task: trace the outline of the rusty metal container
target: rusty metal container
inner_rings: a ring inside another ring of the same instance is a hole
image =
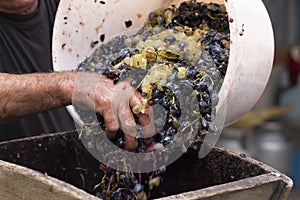
[[[93,188],[99,181],[101,176],[99,168],[99,162],[89,154],[81,143],[76,132],[60,133],[29,138],[5,142],[0,143],[0,199],[12,200],[13,199],[60,199],[64,200],[75,199],[98,199]],[[276,170],[258,161],[218,148],[214,148],[205,158],[199,159],[196,151],[190,150],[179,159],[167,167],[167,171],[163,176],[163,185],[159,188],[153,190],[151,199],[196,199],[215,200],[219,199],[224,200],[252,199],[259,200],[282,200],[287,198],[293,184],[290,178]]]

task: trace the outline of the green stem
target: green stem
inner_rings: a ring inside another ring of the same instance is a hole
[[[186,131],[184,130],[192,126],[198,121],[200,120],[201,116],[199,117],[190,124],[179,131]]]

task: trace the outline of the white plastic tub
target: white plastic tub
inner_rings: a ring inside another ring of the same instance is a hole
[[[226,76],[220,92],[220,101],[218,107],[219,108],[226,103],[226,112],[225,125],[232,123],[252,108],[261,95],[268,81],[273,62],[274,50],[274,40],[272,26],[266,8],[261,0],[212,0],[211,2],[221,3],[225,5],[231,20],[230,26],[231,40],[229,64]],[[61,0],[58,10],[54,29],[53,42],[53,55],[54,69],[58,71],[76,69],[79,63],[92,53],[91,42],[96,41],[100,41],[100,35],[105,34],[105,42],[108,38],[126,31],[136,29],[142,26],[149,12],[163,6],[174,4],[180,4],[181,0],[170,1],[164,0],[111,0],[107,1],[89,0]],[[129,20],[133,21],[131,28],[126,28],[125,22]],[[72,108],[68,108],[75,119],[78,118]]]

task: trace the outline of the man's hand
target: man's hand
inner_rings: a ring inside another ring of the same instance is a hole
[[[89,73],[77,73],[76,85],[73,91],[73,103],[77,106],[91,108],[104,117],[106,128],[105,133],[108,138],[114,138],[119,128],[121,128],[125,134],[125,150],[134,151],[137,147],[138,144],[136,138],[136,125],[133,114],[130,110],[134,107],[145,107],[142,103],[142,98],[139,92],[131,86],[129,80],[121,81],[115,85],[112,80],[100,75]],[[153,112],[148,105],[143,112],[138,115],[140,121],[143,128],[143,137],[147,138],[152,136],[154,132]]]
[[[0,122],[10,121],[17,118],[55,108],[66,106],[75,103],[87,108],[93,109],[105,118],[106,128],[106,134],[109,138],[113,138],[120,127],[125,133],[126,150],[134,151],[137,146],[137,142],[135,138],[136,134],[136,124],[131,109],[135,106],[142,106],[141,97],[139,93],[132,87],[129,82],[123,81],[115,85],[113,81],[101,75],[90,73],[68,72],[55,72],[53,73],[44,73],[24,74],[20,75],[0,73]],[[144,137],[152,136],[154,132],[154,123],[151,119],[152,113],[150,108],[146,107],[145,112],[138,115],[141,123],[144,127],[143,131]]]

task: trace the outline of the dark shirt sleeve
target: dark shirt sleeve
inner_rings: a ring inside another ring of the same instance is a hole
[[[21,73],[44,72],[48,72],[53,71],[52,64],[51,50],[52,42],[52,32],[55,18],[55,14],[58,6],[59,0],[40,0],[38,9],[35,12],[28,15],[15,15],[0,12],[0,71],[7,73]],[[49,133],[73,130],[75,129],[74,122],[64,107],[26,117],[20,119],[10,123],[0,126],[0,141],[3,140],[36,135],[43,133]]]

